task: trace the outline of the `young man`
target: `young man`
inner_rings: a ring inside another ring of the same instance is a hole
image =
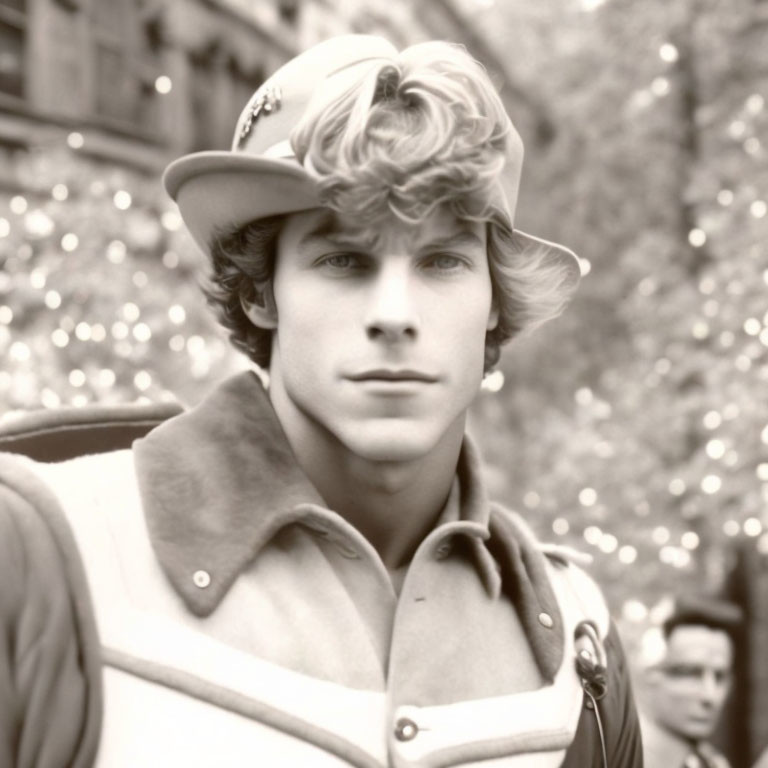
[[[16,459],[0,465],[5,484],[2,521],[23,574],[6,594],[0,617],[9,626],[38,624],[52,634],[59,661],[54,670],[31,628],[6,652],[29,660],[25,682],[0,688],[14,715],[6,725],[11,765],[86,765],[98,751],[98,765],[423,766],[639,766],[639,730],[620,644],[599,591],[563,550],[544,550],[518,516],[488,502],[476,451],[464,435],[466,413],[503,341],[559,313],[578,282],[578,263],[570,252],[512,229],[523,147],[484,70],[456,46],[429,42],[399,52],[379,37],[349,36],[326,41],[291,61],[271,77],[243,110],[231,152],[205,152],[172,163],[164,180],[188,227],[213,264],[208,296],[236,346],[270,373],[267,391],[252,372],[227,381],[198,407],[159,426],[131,448],[49,464]],[[39,581],[72,607],[50,631]],[[63,676],[78,698],[63,701]],[[41,540],[50,556],[40,569]]]
[[[644,661],[645,710],[643,720],[644,759],[646,768],[729,768],[729,762],[708,741],[715,730],[731,687],[734,652],[734,634],[741,621],[741,610],[731,603],[701,596],[692,595],[679,598],[661,628],[662,643],[652,650]]]

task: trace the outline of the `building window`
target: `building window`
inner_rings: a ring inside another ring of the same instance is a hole
[[[93,3],[91,15],[95,85],[94,109],[98,116],[140,128],[150,134],[158,129],[157,103],[158,95],[154,86],[159,71],[157,41],[153,38],[153,26],[142,24],[138,14],[138,6],[134,0],[99,0]]]
[[[24,97],[24,62],[26,27],[26,0],[0,0],[0,93],[4,93],[19,97]]]
[[[192,151],[205,150],[215,148],[223,148],[217,140],[217,126],[219,118],[215,109],[216,99],[216,81],[215,74],[218,49],[214,45],[207,50],[195,53],[190,57],[191,74],[190,103],[193,127]]]

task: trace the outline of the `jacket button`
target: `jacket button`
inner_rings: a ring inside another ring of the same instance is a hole
[[[211,581],[211,576],[207,571],[203,570],[197,570],[193,575],[193,582],[198,588],[205,589],[210,585]]]
[[[445,559],[452,551],[452,546],[450,541],[444,541],[435,549],[435,555],[436,559],[441,560]]]
[[[554,622],[551,616],[547,612],[543,612],[538,615],[538,620],[541,625],[548,629],[550,629],[554,626]]]
[[[344,558],[349,559],[359,559],[359,555],[355,549],[349,544],[342,540],[337,540],[335,543],[337,548],[339,552]]]
[[[410,741],[416,737],[419,729],[415,722],[407,718],[399,718],[395,724],[395,736],[398,741]]]

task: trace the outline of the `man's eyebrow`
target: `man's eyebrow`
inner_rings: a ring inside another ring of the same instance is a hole
[[[370,248],[374,245],[376,238],[374,233],[365,229],[352,229],[341,220],[334,210],[326,210],[319,218],[313,227],[300,238],[298,246],[302,247],[316,239],[327,240],[341,247],[362,248]]]
[[[468,229],[461,229],[445,237],[439,237],[426,243],[421,250],[429,250],[438,247],[446,247],[471,246],[475,247],[485,245],[479,235]]]
[[[298,246],[303,246],[315,239],[329,239],[339,242],[362,245],[371,244],[375,238],[363,230],[353,232],[341,222],[336,212],[332,210],[326,210],[319,218],[315,225],[300,238]],[[461,228],[450,234],[443,237],[438,237],[424,244],[419,251],[433,250],[437,248],[444,248],[464,246],[475,247],[484,245],[483,241],[480,236],[468,228]]]
[[[299,242],[300,246],[314,239],[331,237],[342,234],[344,230],[334,210],[326,210],[311,229],[302,236]]]

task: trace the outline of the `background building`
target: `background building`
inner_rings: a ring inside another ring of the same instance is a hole
[[[6,146],[41,146],[55,142],[66,131],[78,131],[85,141],[77,148],[90,157],[156,172],[170,158],[188,150],[228,144],[234,118],[266,73],[296,51],[296,18],[284,5],[267,2],[253,3],[138,0],[4,0],[0,5],[0,109],[0,138]]]

